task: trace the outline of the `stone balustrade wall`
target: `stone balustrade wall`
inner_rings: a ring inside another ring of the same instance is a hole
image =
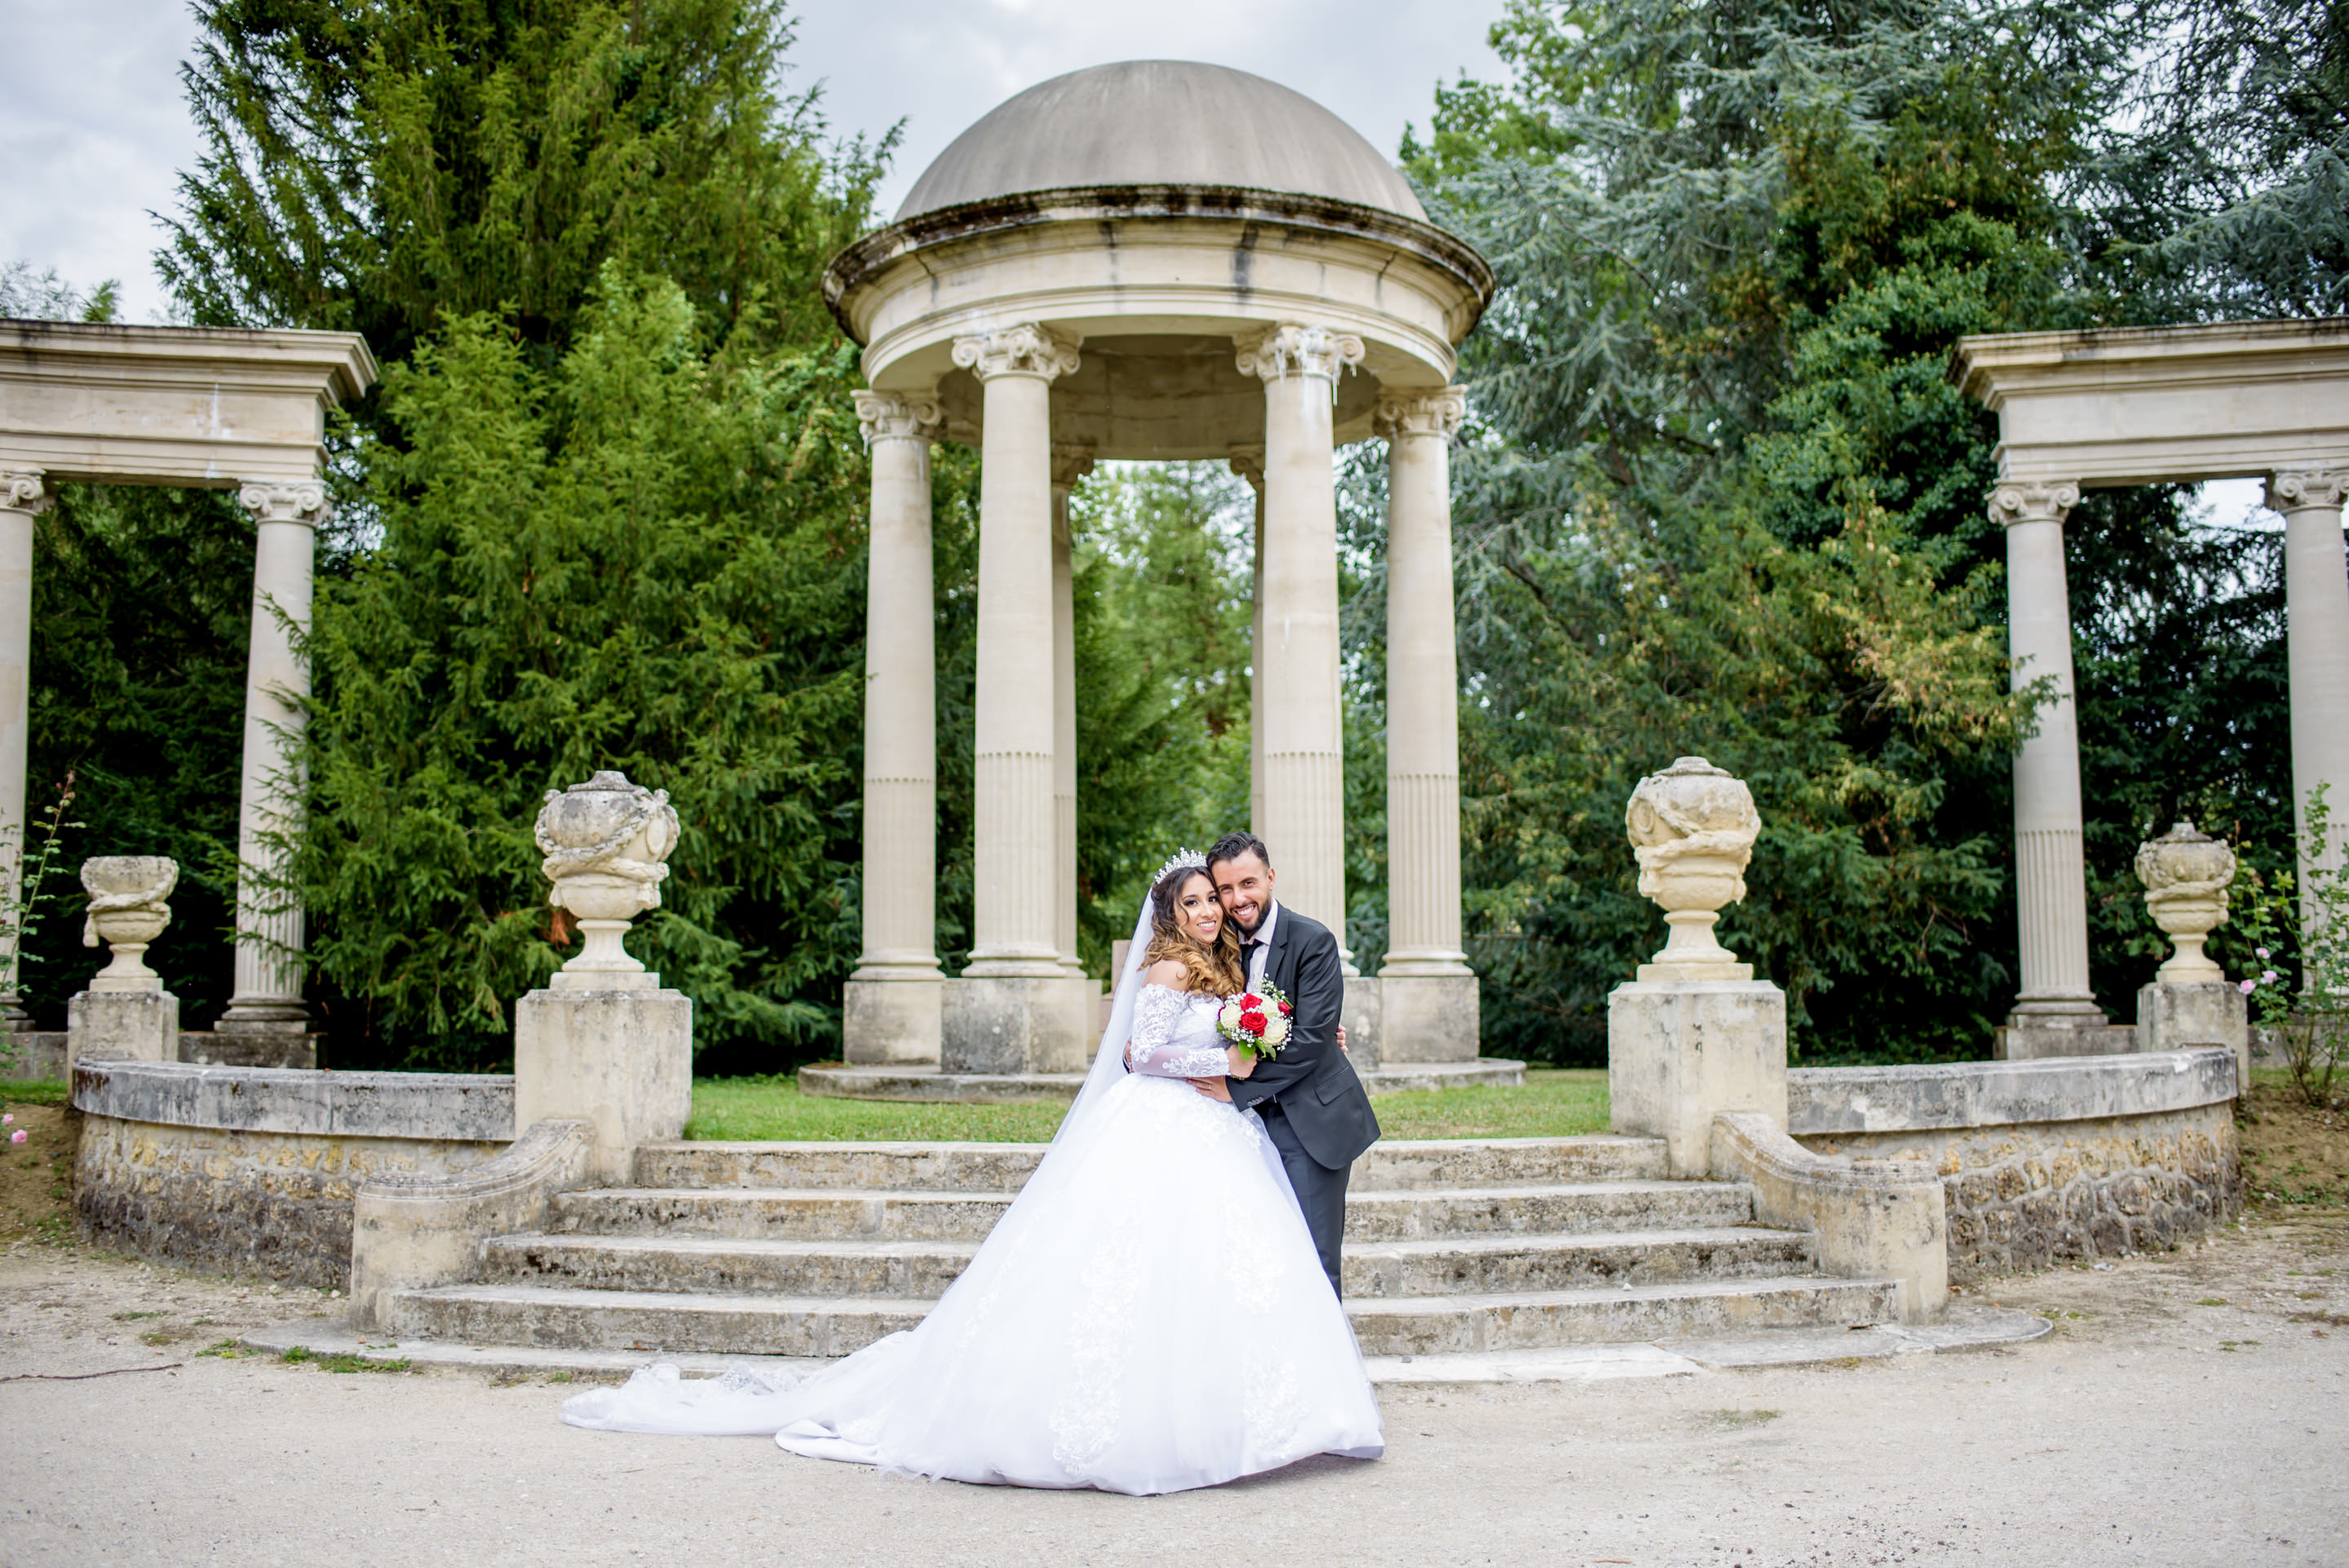
[[[380,1174],[449,1174],[486,1163],[513,1138],[512,1078],[471,1075],[330,1072],[138,1062],[92,1062],[77,1067],[72,1099],[82,1116],[75,1203],[84,1234],[103,1244],[151,1258],[318,1287],[341,1288],[348,1284],[355,1197],[360,1181]]]
[[[1796,1070],[1789,1073],[1790,1133],[1818,1154],[1924,1160],[1940,1173],[1946,1194],[1951,1278],[1963,1284],[1992,1273],[2043,1267],[2064,1259],[2110,1257],[2173,1245],[2232,1219],[2242,1203],[2240,1156],[2234,1120],[2235,1064],[2231,1051],[2203,1048],[2153,1054],[1915,1067]]]

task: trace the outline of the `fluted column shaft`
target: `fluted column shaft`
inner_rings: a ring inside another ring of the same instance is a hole
[[[1389,443],[1389,531],[1387,555],[1387,804],[1391,929],[1382,976],[1469,974],[1462,944],[1456,671],[1447,445],[1464,415],[1464,396],[1455,387],[1438,392],[1381,398],[1373,423]]]
[[[1329,927],[1345,949],[1344,830],[1333,430],[1335,377],[1362,356],[1361,340],[1316,327],[1284,324],[1241,346],[1237,366],[1264,379],[1267,399],[1259,678],[1259,724],[1264,744],[1261,832],[1275,863],[1279,901]]]
[[[2080,495],[2076,484],[2002,484],[1992,491],[1989,511],[2006,531],[2012,683],[2018,689],[2052,676],[2055,691],[2036,708],[2036,730],[2018,749],[2013,765],[2020,976],[2016,1016],[2102,1018],[2089,986],[2079,757],[2063,529],[2064,520]]]
[[[930,446],[941,428],[936,400],[889,393],[858,392],[856,405],[872,460],[864,716],[863,947],[854,980],[932,982],[941,978],[935,946],[936,833],[936,717]]]
[[[1056,941],[1061,967],[1073,977],[1083,974],[1078,954],[1076,695],[1073,639],[1072,547],[1069,513],[1071,491],[1094,464],[1090,447],[1063,445],[1053,448],[1051,483],[1054,766],[1053,801],[1055,841],[1054,892]]]
[[[2266,503],[2286,519],[2285,554],[2292,775],[2303,925],[2313,923],[2316,914],[2311,874],[2338,873],[2344,862],[2344,840],[2349,836],[2349,565],[2344,564],[2343,503],[2349,488],[2349,468],[2278,472],[2270,480]],[[2321,858],[2313,857],[2306,811],[2318,787],[2324,786],[2329,819],[2326,850]]]
[[[50,505],[43,469],[26,468],[0,469],[0,895],[13,910],[20,894],[27,831],[26,778],[28,749],[29,652],[35,516]],[[0,1028],[21,1027],[30,1022],[17,1000],[16,936],[13,923],[0,933]]]
[[[976,875],[974,949],[967,977],[1057,977],[1063,975],[1057,937],[1055,884],[1059,858],[1053,801],[1056,756],[1050,384],[1078,366],[1076,349],[1040,326],[1027,325],[957,340],[953,357],[982,380],[984,403],[975,730]]]
[[[1264,811],[1265,758],[1263,717],[1265,617],[1264,611],[1265,501],[1263,449],[1241,447],[1233,450],[1228,459],[1231,470],[1249,484],[1253,504],[1250,672],[1250,830],[1261,837],[1265,832]]]
[[[303,911],[289,878],[295,840],[302,829],[305,779],[301,751],[305,720],[300,706],[310,691],[309,669],[296,645],[308,634],[312,614],[315,531],[331,511],[321,483],[297,484],[252,484],[240,490],[240,502],[258,519],[241,784],[234,985],[230,1005],[216,1026],[229,1032],[299,1033],[307,1027],[307,1011],[302,998]]]

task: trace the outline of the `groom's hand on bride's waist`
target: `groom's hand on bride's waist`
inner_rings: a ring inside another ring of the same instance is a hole
[[[1227,1079],[1221,1076],[1189,1078],[1185,1080],[1195,1090],[1206,1097],[1223,1103],[1231,1103],[1233,1099]]]

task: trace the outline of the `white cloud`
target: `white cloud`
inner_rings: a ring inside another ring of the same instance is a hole
[[[824,83],[826,105],[837,129],[878,134],[901,118],[907,122],[904,147],[881,197],[888,213],[930,160],[971,121],[1025,87],[1072,69],[1125,58],[1192,58],[1253,71],[1317,98],[1391,154],[1408,121],[1425,127],[1434,84],[1465,67],[1485,74],[1495,66],[1484,38],[1502,0],[1437,4],[1421,0],[1195,0],[1182,5],[1101,0],[802,0],[794,84]],[[145,321],[162,312],[166,299],[150,261],[161,232],[149,213],[171,210],[179,171],[191,167],[200,150],[177,74],[196,31],[183,0],[0,0],[0,36],[8,39],[9,87],[0,97],[0,168],[7,170],[8,201],[0,202],[0,258],[54,267],[83,289],[110,276],[122,281],[126,320]]]

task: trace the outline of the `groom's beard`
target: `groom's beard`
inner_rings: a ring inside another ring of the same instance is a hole
[[[1247,923],[1235,913],[1232,917],[1232,923],[1244,937],[1253,938],[1260,928],[1266,914],[1268,911],[1268,905],[1260,904],[1257,909],[1255,923]]]

